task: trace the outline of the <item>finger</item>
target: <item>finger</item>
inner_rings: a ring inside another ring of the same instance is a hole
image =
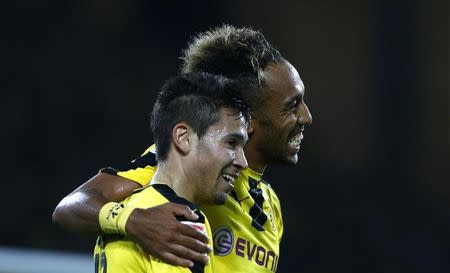
[[[168,252],[165,252],[161,254],[160,259],[164,262],[175,266],[179,266],[188,268],[189,267],[190,268],[194,266],[194,262],[186,259],[181,258],[173,254]]]
[[[200,254],[206,254],[211,252],[212,250],[210,246],[194,238],[183,235],[178,235],[180,236],[174,236],[172,239],[171,243],[175,245],[179,245],[189,249]],[[190,258],[188,257],[182,257],[185,258]]]
[[[182,216],[186,218],[187,220],[194,221],[198,219],[199,217],[198,215],[187,206],[173,203],[170,203],[170,206],[172,211],[175,216]]]
[[[209,259],[208,255],[195,252],[190,249],[187,248],[179,245],[173,245],[170,252],[174,255],[181,259],[184,259],[192,261],[196,261],[204,264],[208,264],[209,263]]]
[[[188,237],[190,237],[206,244],[209,242],[209,239],[206,234],[203,233],[197,229],[191,226],[179,223],[181,224],[177,225],[177,230],[182,234]]]

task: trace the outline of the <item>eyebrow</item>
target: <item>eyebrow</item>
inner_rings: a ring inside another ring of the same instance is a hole
[[[295,100],[297,100],[301,101],[303,96],[302,94],[297,94],[297,95],[289,99],[285,104],[286,106],[290,106]]]
[[[244,143],[246,143],[248,141],[248,137],[244,137],[244,135],[239,133],[232,133],[227,136],[230,137],[231,137],[239,140],[243,142]]]

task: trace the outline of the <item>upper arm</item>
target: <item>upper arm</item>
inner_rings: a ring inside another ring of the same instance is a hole
[[[141,186],[137,183],[122,177],[104,173],[99,173],[67,196],[62,199],[55,209],[52,216],[53,222],[69,230],[93,233],[97,233],[101,230],[98,220],[98,214],[101,208],[105,203],[113,201],[118,202],[131,195],[134,190]]]
[[[77,193],[93,194],[100,195],[106,200],[110,202],[118,202],[123,200],[132,194],[133,191],[141,186],[140,184],[132,180],[116,175],[105,173],[99,173],[93,177],[74,191],[72,194]]]

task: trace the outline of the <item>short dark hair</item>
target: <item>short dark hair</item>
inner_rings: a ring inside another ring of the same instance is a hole
[[[254,110],[259,106],[262,99],[262,89],[265,84],[262,75],[263,70],[269,62],[280,63],[284,60],[279,51],[270,44],[261,32],[248,27],[238,28],[226,24],[221,26],[199,34],[193,38],[188,47],[183,51],[181,59],[183,60],[181,71],[183,73],[189,73],[203,71],[210,73],[223,75],[230,78],[245,77],[252,80],[247,82],[252,84],[254,88],[249,88],[244,95],[247,97],[251,106]]]
[[[241,92],[245,85],[242,81],[231,80],[222,76],[209,74],[204,72],[185,74],[169,79],[163,86],[157,97],[157,99],[152,112],[150,125],[153,133],[157,151],[156,150],[157,161],[166,161],[171,143],[173,127],[180,122],[186,122],[200,138],[204,135],[209,127],[219,120],[218,110],[223,107],[234,110],[237,118],[243,116],[247,123],[250,118],[250,112],[249,107]]]

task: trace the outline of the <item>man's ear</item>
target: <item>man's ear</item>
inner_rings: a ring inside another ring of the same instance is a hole
[[[191,127],[185,123],[183,122],[182,122],[175,125],[172,131],[172,140],[174,144],[175,148],[183,154],[186,154],[191,150],[192,146],[192,141],[193,132]]]

